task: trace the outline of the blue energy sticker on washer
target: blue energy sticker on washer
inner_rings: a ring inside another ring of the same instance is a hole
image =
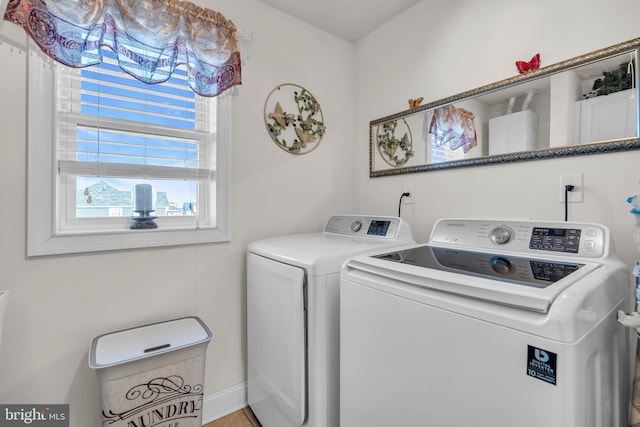
[[[528,345],[527,370],[527,375],[548,383],[555,385],[557,385],[557,354],[552,352]]]

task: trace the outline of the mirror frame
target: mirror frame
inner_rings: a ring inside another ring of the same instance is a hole
[[[510,162],[556,158],[570,156],[636,150],[640,150],[640,137],[604,141],[529,151],[436,163],[386,169],[373,171],[375,153],[374,134],[377,126],[387,121],[400,119],[424,111],[433,109],[488,93],[552,75],[564,71],[628,52],[636,50],[636,64],[639,59],[640,37],[626,42],[621,43],[535,70],[528,73],[522,74],[464,92],[372,121],[369,125],[369,166],[370,178],[403,174],[473,166],[488,165]],[[638,64],[634,73],[636,74],[635,91],[637,98],[639,94],[638,83]],[[637,108],[636,126],[640,131],[640,108]]]

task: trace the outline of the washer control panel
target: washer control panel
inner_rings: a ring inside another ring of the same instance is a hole
[[[386,239],[395,239],[403,229],[409,227],[399,217],[383,217],[363,216],[339,215],[330,217],[325,225],[324,232],[328,233]]]
[[[577,228],[560,228],[534,227],[532,231],[530,242],[529,249],[548,250],[556,252],[575,253],[579,252],[581,234],[583,229]]]
[[[432,242],[483,249],[502,249],[510,251],[529,253],[550,253],[595,258],[606,256],[610,246],[609,241],[610,237],[608,229],[604,226],[596,224],[583,223],[522,220],[508,220],[444,219],[437,222],[432,232],[431,238]],[[497,262],[496,268],[501,269],[506,268]]]

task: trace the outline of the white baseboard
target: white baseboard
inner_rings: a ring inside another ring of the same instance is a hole
[[[203,406],[202,421],[203,425],[211,422],[243,408],[247,406],[247,383],[243,382],[210,395],[204,397],[203,402]]]

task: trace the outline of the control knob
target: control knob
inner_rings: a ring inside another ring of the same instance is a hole
[[[359,231],[362,227],[362,222],[359,220],[355,220],[351,225],[351,231],[354,232],[354,233]]]
[[[504,226],[500,226],[493,229],[490,233],[490,238],[493,243],[498,245],[502,245],[507,243],[513,239],[514,233],[512,229],[508,227]]]
[[[491,266],[494,271],[499,274],[504,275],[508,275],[512,274],[515,270],[515,268],[511,262],[507,258],[496,256],[491,259]]]

